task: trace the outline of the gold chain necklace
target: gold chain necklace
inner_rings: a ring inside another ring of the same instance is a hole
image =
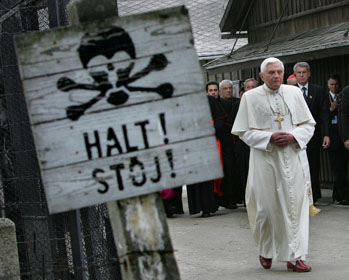
[[[277,116],[275,120],[273,121],[278,122],[278,128],[280,129],[282,128],[281,123],[284,119],[283,117],[287,115],[287,108],[285,100],[284,101],[283,91],[280,91],[280,95],[284,103],[285,114],[281,114],[281,109],[279,108],[277,108],[277,111],[274,110],[271,104],[269,95],[267,91],[265,89],[263,85],[263,89],[266,95],[268,103],[269,103],[270,108],[274,115],[276,114]],[[282,90],[282,88],[280,85],[280,89]]]

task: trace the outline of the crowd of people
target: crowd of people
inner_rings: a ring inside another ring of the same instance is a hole
[[[220,206],[230,209],[235,209],[239,206],[245,206],[245,191],[249,166],[250,147],[236,135],[230,134],[237,114],[242,96],[246,92],[257,87],[260,83],[252,77],[245,80],[239,91],[238,97],[233,97],[233,82],[229,80],[223,80],[219,83],[211,81],[206,84],[206,92],[209,102],[223,169],[225,177],[212,181],[202,182],[187,186],[189,213],[193,215],[201,212],[201,217],[209,217],[218,210]],[[294,65],[292,74],[286,80],[287,85],[292,85],[301,89],[306,103],[316,123],[314,133],[307,145],[306,151],[310,172],[311,190],[314,204],[322,197],[319,178],[320,166],[320,149],[327,149],[334,178],[333,195],[333,202],[337,204],[349,205],[349,186],[347,180],[349,153],[345,145],[349,145],[345,135],[349,133],[343,128],[342,121],[341,102],[343,93],[349,92],[349,86],[342,93],[340,86],[340,77],[334,73],[328,79],[328,90],[326,91],[320,86],[309,82],[311,74],[310,65],[306,62],[299,62]],[[183,207],[181,202],[182,186],[170,191],[163,192],[163,198],[170,197],[175,198],[164,201],[166,211],[169,217],[183,213]],[[170,192],[173,196],[168,196],[165,192]]]
[[[260,263],[266,269],[270,268],[273,260],[287,261],[287,269],[299,272],[311,272],[311,267],[304,262],[308,251],[309,217],[314,214],[312,207],[322,197],[319,178],[321,149],[328,151],[332,171],[334,176],[333,195],[333,203],[349,205],[349,185],[347,181],[349,156],[349,86],[340,91],[340,77],[334,73],[328,79],[328,90],[309,82],[311,75],[310,65],[306,62],[299,62],[294,65],[293,72],[287,79],[287,84],[284,84],[284,64],[276,58],[267,58],[261,65],[260,79],[264,82],[261,87],[255,78],[246,79],[237,97],[233,96],[233,81],[210,82],[206,83],[206,92],[211,111],[224,177],[211,181],[188,185],[187,190],[189,211],[191,215],[201,213],[201,217],[209,217],[221,207],[232,209],[246,207],[251,228],[258,246]],[[172,190],[173,196],[165,198],[166,190],[162,193],[167,216],[184,213],[181,198],[182,187]]]
[[[189,212],[192,215],[201,213],[201,217],[209,217],[221,207],[232,209],[237,209],[238,205],[245,206],[245,188],[247,179],[249,159],[249,147],[236,136],[231,134],[232,126],[239,107],[240,98],[233,97],[233,83],[229,80],[224,80],[219,83],[213,81],[206,84],[206,91],[211,111],[213,125],[214,125],[218,149],[224,174],[224,177],[216,180],[203,182],[186,186]],[[175,191],[167,190],[161,192],[164,203],[167,216],[171,217],[175,214],[183,213],[183,208],[179,202],[182,188],[181,187],[173,189]],[[250,78],[245,81],[244,86],[244,92],[257,87],[258,83],[256,79]],[[173,196],[168,196],[169,191]]]

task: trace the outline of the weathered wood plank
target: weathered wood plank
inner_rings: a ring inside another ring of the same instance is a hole
[[[113,230],[114,238],[117,245],[119,258],[123,279],[171,279],[173,280],[180,279],[178,270],[175,259],[173,255],[173,249],[170,238],[167,224],[163,209],[163,203],[158,193],[154,193],[147,195],[139,196],[122,200],[107,203],[110,217],[114,218],[110,220]]]
[[[52,123],[45,123],[33,127],[33,131],[41,166],[44,170],[61,166],[127,153],[131,150],[142,150],[160,146],[166,143],[175,143],[214,134],[206,94],[202,93],[197,93],[150,103],[146,103],[141,105],[101,112],[98,118],[93,113],[81,119],[77,125],[66,119]],[[207,112],[203,116],[198,112]]]
[[[137,17],[131,16],[118,18],[108,19],[104,21],[98,21],[83,25],[79,25],[56,29],[55,32],[50,31],[36,32],[19,36],[15,39],[22,79],[31,79],[35,77],[51,75],[82,69],[82,64],[79,57],[78,50],[83,40],[85,44],[87,40],[82,38],[88,33],[91,40],[95,39],[97,34],[105,32],[110,32],[111,27],[115,26],[123,28],[130,38],[126,38],[134,43],[135,54],[135,58],[140,58],[150,56],[154,54],[170,52],[175,50],[187,48],[193,48],[193,40],[190,23],[185,10],[178,8],[181,12],[180,14],[176,13],[169,14],[166,10],[147,13]],[[115,63],[130,60],[130,56],[123,52],[110,59],[110,63]],[[115,40],[120,44],[125,44],[126,36]],[[101,63],[98,59],[93,63],[89,64],[89,68],[95,66]]]
[[[50,76],[45,76],[23,81],[27,104],[31,118],[31,123],[34,124],[66,118],[66,108],[69,106],[83,104],[101,92],[97,90],[75,89],[68,91],[63,91],[57,88],[57,82],[65,77],[76,83],[92,85],[93,81],[89,73],[100,71],[107,71],[105,66],[93,67],[88,71],[84,69],[65,73],[61,73]],[[170,83],[173,87],[173,96],[177,96],[193,92],[197,92],[204,91],[204,85],[203,74],[198,62],[195,49],[183,49],[180,51],[171,52],[165,54],[168,61],[166,68],[161,71],[154,71],[134,82],[129,85],[133,87],[143,87],[156,88],[165,83]],[[158,93],[142,91],[131,92],[124,87],[120,87],[114,91],[123,90],[128,93],[129,97],[126,103],[117,106],[119,107],[129,106],[139,103],[163,99]],[[87,114],[115,108],[115,106],[107,102],[107,93],[105,98],[99,101],[86,111]],[[129,74],[131,76],[145,68],[149,63],[150,57],[135,60],[134,70]],[[115,69],[119,69],[127,67],[130,63],[124,62],[115,65]],[[116,75],[110,74],[109,80],[114,86],[117,81]]]
[[[42,171],[43,182],[45,186],[50,213],[55,213],[83,207],[94,204],[131,197],[157,191],[175,186],[214,179],[223,175],[219,161],[215,136],[210,136],[190,141],[162,146],[155,149],[151,149],[119,156],[116,158],[112,157],[69,166]],[[172,153],[172,162],[170,159]]]
[[[161,211],[163,202],[158,194],[153,193],[148,195],[139,196],[123,200],[108,202],[108,209],[111,219],[111,223],[115,239],[117,245],[119,258],[123,279],[180,279],[178,269],[173,254],[173,249],[170,238],[166,218],[163,211]],[[149,268],[147,271],[143,268]]]

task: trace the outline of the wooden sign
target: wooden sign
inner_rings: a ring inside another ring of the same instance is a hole
[[[188,12],[183,6],[129,17],[110,19],[48,31],[28,34],[16,38],[16,45],[23,85],[41,169],[41,173],[50,212],[55,213],[153,192],[168,188],[223,177],[208,104],[204,91],[204,80],[194,47]]]

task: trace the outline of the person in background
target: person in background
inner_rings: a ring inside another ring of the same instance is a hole
[[[346,87],[345,87],[342,93],[341,110],[341,124],[342,140],[346,149],[349,150],[349,86],[348,86]]]
[[[213,81],[209,81],[206,85],[206,94],[210,96],[212,96],[216,98],[218,98],[219,94],[219,84],[217,82]]]
[[[242,85],[239,89],[239,97],[240,99],[245,91],[244,85],[243,87]]]
[[[235,162],[235,173],[234,175],[236,179],[238,188],[238,200],[237,198],[238,203],[245,203],[245,192],[247,180],[249,165],[249,160],[250,150],[249,146],[244,143],[238,136],[235,136],[235,146],[234,150]],[[259,82],[253,77],[245,80],[244,83],[244,93],[248,91],[257,87]],[[233,104],[233,123],[234,123],[239,107],[241,98],[239,101]],[[243,96],[241,94],[240,98]]]
[[[174,214],[184,214],[182,199],[182,186],[178,187],[161,190],[160,192],[160,196],[163,202],[165,212],[167,217],[169,218],[173,217]]]
[[[287,85],[295,85],[297,84],[297,80],[295,76],[295,74],[291,74],[287,79]]]
[[[219,94],[222,99],[227,100],[231,99],[233,94],[233,84],[231,80],[222,80],[219,84]]]
[[[310,181],[307,177],[309,170],[306,159],[306,145],[313,135],[315,122],[304,99],[300,90],[296,87],[283,84],[284,66],[279,59],[271,57],[266,59],[262,62],[260,76],[264,84],[244,94],[232,129],[232,133],[239,136],[251,149],[250,156],[250,164],[246,189],[246,204],[250,226],[258,246],[259,254],[259,260],[263,268],[270,269],[274,260],[287,262],[287,269],[299,272],[310,272],[312,268],[304,263],[308,250],[309,228],[309,212],[311,200]]]
[[[255,78],[251,77],[253,78],[249,78],[245,80],[244,84],[244,88],[245,92],[252,89],[257,87],[258,86],[258,82]]]
[[[328,82],[328,98],[330,105],[328,109],[330,116],[329,131],[329,135],[331,140],[331,144],[328,150],[330,159],[331,167],[334,177],[333,195],[332,196],[334,202],[345,205],[349,205],[349,185],[347,182],[347,174],[349,158],[349,151],[346,150],[343,144],[341,139],[340,134],[338,123],[338,106],[340,99],[340,77],[335,74],[329,77]]]
[[[208,181],[187,185],[187,189],[188,205],[190,216],[201,212],[201,217],[205,218],[211,216],[211,213],[215,213],[218,208],[217,196],[222,195],[220,191],[220,182],[223,180],[219,180]],[[206,85],[206,93],[209,101],[213,123],[222,121],[226,117],[224,112],[219,106],[218,98],[219,88],[219,84],[216,82],[208,82]]]
[[[321,146],[324,150],[328,148],[330,144],[329,129],[329,101],[325,94],[323,89],[321,86],[309,83],[309,79],[311,75],[310,67],[307,62],[299,62],[294,65],[293,69],[297,81],[297,85],[301,90],[305,100],[316,123],[314,134],[307,146],[307,155],[309,163],[312,188],[313,192],[313,196],[314,204],[321,196],[321,191],[319,178],[320,166],[320,152]]]
[[[233,90],[232,81],[228,80],[224,80],[219,83],[219,97],[217,101],[222,115],[227,116],[215,125],[216,129],[216,135],[220,142],[223,165],[224,176],[222,181],[221,188],[223,196],[219,197],[219,205],[229,209],[234,209],[238,208],[237,203],[238,191],[236,181],[234,174],[234,168],[235,164],[234,159],[234,138],[230,132],[232,125],[232,112],[233,104],[240,99],[233,97]]]

